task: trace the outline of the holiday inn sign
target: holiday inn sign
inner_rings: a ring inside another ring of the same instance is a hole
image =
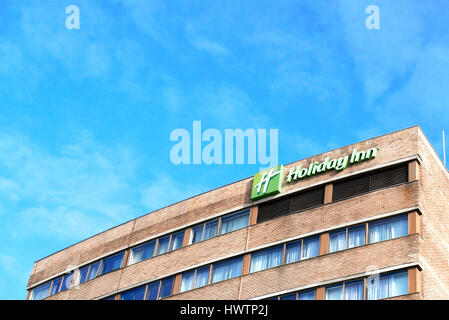
[[[308,167],[303,167],[299,165],[292,167],[286,176],[286,183],[289,183],[332,170],[342,171],[349,165],[376,158],[378,149],[374,147],[366,151],[357,151],[357,149],[353,149],[351,155],[346,155],[346,156],[333,159],[326,157],[323,162],[311,162]],[[255,201],[281,192],[284,176],[284,168],[282,164],[277,166],[260,172],[255,174],[251,194],[251,200]]]

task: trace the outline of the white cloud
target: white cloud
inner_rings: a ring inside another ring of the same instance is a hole
[[[194,47],[199,50],[205,51],[211,54],[216,55],[225,55],[229,53],[229,50],[224,46],[216,41],[208,39],[200,35],[196,32],[191,24],[187,24],[185,30],[187,41]]]
[[[54,234],[66,239],[85,237],[132,218],[144,211],[137,197],[139,193],[131,183],[138,160],[129,150],[123,147],[107,148],[95,143],[89,135],[83,136],[72,144],[64,146],[53,152],[45,149],[24,137],[10,134],[0,134],[0,189],[5,192],[6,200],[2,202],[2,213],[8,215],[8,221],[19,221],[29,233],[50,236]]]

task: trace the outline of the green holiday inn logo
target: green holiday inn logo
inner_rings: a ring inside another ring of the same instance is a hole
[[[276,167],[272,168],[256,173],[254,177],[252,190],[251,195],[251,200],[256,200],[279,193],[282,187],[283,171],[283,165],[279,165]]]
[[[341,171],[345,169],[350,165],[376,158],[378,150],[379,149],[375,147],[365,151],[358,151],[357,149],[353,149],[350,155],[332,159],[327,157],[321,162],[310,162],[308,166],[304,167],[300,164],[295,167],[291,167],[286,177],[286,183],[289,183],[322,173],[333,170]],[[253,201],[261,199],[281,192],[284,176],[283,174],[284,168],[281,164],[276,167],[268,169],[255,174],[250,198]]]

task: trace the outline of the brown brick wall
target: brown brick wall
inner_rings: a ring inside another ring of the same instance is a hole
[[[420,189],[421,184],[430,184],[425,176],[427,172],[421,171],[421,180],[387,189],[380,190],[354,198],[325,205],[310,210],[258,224],[245,229],[199,243],[137,264],[98,278],[82,285],[77,289],[71,289],[70,293],[61,293],[51,298],[63,297],[88,299],[106,294],[110,290],[116,290],[204,262],[294,236],[388,212],[419,205],[422,199],[431,210],[431,200],[423,199]],[[136,243],[174,230],[184,225],[194,224],[203,219],[250,204],[249,198],[252,181],[252,177],[197,196],[145,215],[92,237],[36,262],[28,284],[30,286],[66,270],[68,266],[80,265],[99,257]],[[300,189],[318,182],[410,157],[423,153],[426,160],[420,167],[421,170],[428,163],[432,164],[432,154],[422,142],[422,134],[418,126],[407,129],[308,158],[286,166],[285,172],[299,163],[306,165],[311,161],[322,161],[326,156],[337,157],[349,154],[353,148],[365,150],[375,146],[380,148],[377,158],[350,166],[342,172],[333,171],[295,182],[284,187],[283,193],[296,189]],[[217,297],[238,295],[240,281],[244,282],[252,276],[247,276],[240,280],[234,279],[182,294],[191,295],[202,290],[211,294],[217,289]],[[423,230],[423,236],[431,233],[430,226]],[[243,283],[241,297],[249,297],[249,292],[243,292]],[[227,283],[231,286],[228,292],[222,292]],[[307,262],[319,261],[325,257],[320,257]],[[430,277],[423,272],[423,280]],[[426,224],[425,213],[421,223]],[[434,250],[442,250],[428,247],[427,251]],[[430,290],[430,284],[422,290]],[[439,232],[443,232],[445,227],[441,227]]]
[[[422,164],[420,167],[420,180],[419,203],[423,211],[421,218],[422,235],[423,239],[420,250],[421,255],[420,259],[423,265],[422,280],[422,294],[425,299],[449,299],[449,192],[449,176],[445,170],[440,160],[422,133],[420,131],[419,152],[422,158]]]

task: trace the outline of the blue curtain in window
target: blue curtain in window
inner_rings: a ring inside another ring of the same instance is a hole
[[[348,229],[348,243],[347,247],[350,248],[357,247],[365,244],[365,224],[361,226],[354,227]]]
[[[91,264],[90,267],[89,273],[88,273],[86,281],[95,278],[97,274],[99,266],[100,266],[100,261],[98,261],[96,262]]]
[[[141,286],[122,293],[120,295],[120,300],[143,300],[144,298],[145,290],[145,286]]]
[[[107,258],[103,259],[101,270],[98,274],[105,274],[118,269],[120,268],[124,256],[124,252],[121,252],[117,254]]]
[[[40,300],[45,298],[48,297],[51,284],[51,282],[46,283],[38,287],[33,290],[33,300]]]
[[[195,279],[195,283],[194,287],[197,288],[204,286],[208,284],[208,280],[210,267],[208,266],[205,267],[197,269],[197,271]]]
[[[367,286],[368,292],[367,299],[370,300],[375,300],[384,298],[388,297],[388,276],[381,276],[373,275],[375,276],[371,276],[367,282]]]
[[[402,216],[398,218],[383,220],[369,224],[369,235],[370,243],[374,243],[377,242],[391,239],[407,235],[408,231],[408,218],[407,214]]]
[[[325,293],[326,300],[342,300],[343,296],[343,286],[341,285],[336,285],[338,286],[327,287],[326,290],[326,295]]]
[[[172,291],[173,283],[173,277],[170,278],[162,280],[161,285],[160,293],[159,296],[160,298],[164,298],[170,296]]]
[[[170,236],[167,236],[160,238],[158,242],[157,255],[159,255],[167,252],[169,244]]]
[[[218,220],[216,220],[206,223],[204,233],[203,240],[205,240],[216,236],[217,229],[218,225]]]
[[[50,296],[55,294],[59,292],[59,288],[61,284],[62,280],[62,277],[58,277],[52,281],[52,285],[51,289]]]
[[[345,284],[344,291],[344,296],[345,300],[363,300],[363,280],[359,280],[359,281],[350,282],[346,282]]]
[[[202,240],[202,234],[204,226],[203,223],[202,225],[192,228],[192,234],[193,232],[192,239],[192,243],[196,243]]]
[[[338,251],[343,250],[346,248],[346,229],[330,233],[329,238],[329,253]]]
[[[316,237],[312,238],[304,239],[303,244],[302,254],[302,258],[309,258],[313,257],[318,256],[319,252],[319,237]]]
[[[158,296],[160,281],[155,281],[157,282],[150,283],[148,286],[146,298],[146,300],[157,300]]]
[[[408,293],[408,271],[398,273],[390,274],[388,279],[389,281],[389,297],[391,297],[406,294]]]
[[[222,262],[221,263],[217,263],[213,265],[212,283],[218,282],[226,279],[229,267],[227,262]]]
[[[301,292],[298,293],[298,300],[315,300],[315,289],[312,290]]]
[[[239,258],[234,259],[229,262],[229,268],[228,279],[229,279],[240,276],[242,271],[243,261],[243,257],[239,257]]]
[[[147,259],[153,257],[155,245],[155,240],[154,240],[147,243],[140,245],[139,246],[132,249],[132,263],[136,263]]]
[[[297,242],[290,243],[286,245],[286,262],[284,263],[290,263],[295,262],[300,260],[301,246],[301,241],[297,241]]]
[[[390,223],[390,235],[391,239],[407,235],[408,233],[408,215],[404,215],[400,217],[395,219],[393,219]]]
[[[281,265],[282,263],[283,246],[279,246],[279,247],[271,249],[270,250],[269,255],[268,268],[272,268]]]
[[[260,252],[252,254],[251,255],[251,264],[250,273],[255,272],[263,270],[267,268],[268,262],[268,252],[262,251],[264,252]]]
[[[194,271],[190,271],[182,274],[181,286],[180,287],[180,292],[182,292],[190,290],[193,288],[194,275]]]
[[[226,217],[222,219],[221,230],[220,234],[223,234],[231,232],[248,226],[249,216],[249,211],[246,211],[241,213],[227,217]]]
[[[175,234],[173,234],[170,247],[170,251],[175,250],[181,248],[184,236],[184,231],[180,232]]]

